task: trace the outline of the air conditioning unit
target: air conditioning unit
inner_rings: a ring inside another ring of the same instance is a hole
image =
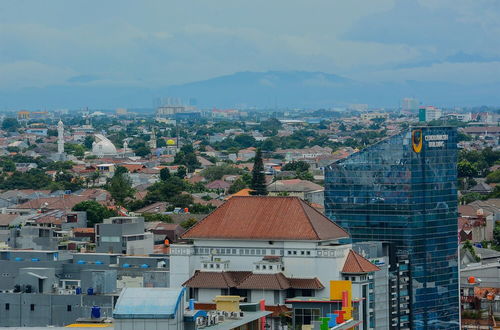
[[[205,325],[206,325],[206,318],[204,317],[199,317],[195,320],[197,321],[195,322],[197,326],[201,327]]]
[[[218,320],[216,321],[220,322],[223,322],[224,320],[224,315],[218,315]]]

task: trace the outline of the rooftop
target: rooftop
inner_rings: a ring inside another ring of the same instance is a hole
[[[312,240],[316,241],[341,239],[350,237],[346,231],[319,212],[297,197],[286,197],[252,196],[246,197],[234,196],[186,232],[181,238],[188,239],[200,238],[223,239],[281,240]]]
[[[350,250],[341,273],[368,273],[381,270],[380,268],[373,264],[362,256],[353,250]]]

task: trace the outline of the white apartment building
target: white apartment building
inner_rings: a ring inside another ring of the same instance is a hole
[[[253,196],[251,197],[233,197],[220,207],[185,233],[182,237],[191,241],[190,244],[171,244],[170,271],[170,287],[185,286],[189,291],[189,296],[202,303],[211,303],[215,296],[223,294],[240,295],[250,302],[257,302],[264,299],[267,305],[284,305],[287,298],[308,297],[328,301],[330,297],[330,280],[348,280],[353,282],[352,297],[368,300],[368,286],[371,278],[370,273],[380,269],[350,249],[353,245],[344,243],[350,237],[347,232],[298,197],[273,197]],[[370,312],[359,304],[359,315]]]

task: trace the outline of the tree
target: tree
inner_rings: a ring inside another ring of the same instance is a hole
[[[176,176],[182,179],[184,179],[187,173],[186,167],[182,166],[179,166],[177,172],[176,171]]]
[[[129,177],[126,173],[116,173],[107,184],[107,189],[110,193],[115,202],[120,205],[124,205],[125,199],[128,198],[133,198],[135,190],[132,187],[132,183]]]
[[[83,145],[86,149],[91,150],[93,145],[94,139],[92,136],[88,135],[84,138]]]
[[[137,156],[141,157],[145,157],[151,153],[150,149],[144,145],[145,146],[141,146],[134,150],[134,152]]]
[[[497,171],[491,172],[491,173],[487,175],[486,179],[486,183],[499,183],[500,181],[500,170],[495,170]]]
[[[10,159],[5,159],[7,160],[2,161],[2,165],[4,173],[5,172],[14,172],[16,169],[15,163]]]
[[[144,213],[146,214],[142,214],[146,222],[158,221],[168,223],[173,223],[172,217],[168,215],[155,213]]]
[[[160,180],[163,181],[167,181],[170,177],[171,176],[170,173],[169,169],[167,167],[160,169]]]
[[[216,180],[221,180],[224,175],[233,174],[241,174],[241,170],[235,167],[225,164],[223,165],[217,166],[211,166],[205,169],[201,172],[201,174],[206,180],[210,182]]]
[[[500,225],[497,224],[494,229],[493,237],[494,239],[495,245],[500,246]]]
[[[17,130],[20,126],[18,121],[14,118],[5,118],[2,123],[2,129],[8,131],[13,132]]]
[[[247,187],[246,183],[240,178],[236,179],[229,188],[228,191],[229,194],[233,194]]]
[[[90,200],[88,201],[84,201],[77,204],[71,209],[74,211],[83,211],[87,212],[87,227],[93,227],[97,223],[102,223],[103,219],[119,215],[113,210],[111,210],[95,201]]]
[[[123,166],[117,166],[114,173],[114,176],[121,175],[129,172],[127,168]]]
[[[265,175],[262,157],[261,151],[262,150],[258,149],[255,156],[254,161],[254,165],[252,171],[252,179],[250,188],[253,190],[252,193],[254,195],[267,195],[267,189],[265,179]]]
[[[180,223],[180,226],[187,230],[188,229],[195,225],[197,222],[198,221],[194,218],[189,218],[189,219]]]
[[[463,160],[458,163],[457,167],[458,175],[459,178],[469,178],[473,177],[477,175],[477,169],[467,160]]]
[[[300,161],[292,161],[286,164],[282,167],[282,171],[296,171],[301,172],[308,171],[310,167],[310,166],[307,162],[298,160]]]
[[[252,136],[246,134],[242,134],[235,137],[234,140],[241,148],[247,148],[255,145],[256,141]]]
[[[174,162],[172,163],[179,165],[184,165],[190,171],[188,172],[192,172],[196,169],[201,167],[201,165],[197,159],[196,155],[192,146],[193,145],[184,145],[176,154],[174,158]]]

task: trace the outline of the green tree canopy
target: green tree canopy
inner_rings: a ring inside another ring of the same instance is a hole
[[[93,227],[97,223],[102,223],[103,219],[119,215],[113,210],[111,210],[95,201],[88,200],[90,201],[84,201],[77,204],[71,209],[74,211],[87,211],[87,227]]]
[[[160,180],[163,181],[167,181],[170,177],[171,176],[170,173],[169,169],[167,167],[160,169]]]
[[[263,163],[261,151],[262,150],[258,149],[254,161],[254,165],[252,171],[252,179],[250,187],[253,191],[252,192],[253,195],[266,195],[268,194],[266,185],[264,168]]]
[[[229,188],[228,191],[229,194],[233,194],[247,187],[246,183],[244,182],[242,178],[239,178],[233,182]]]
[[[107,184],[107,189],[110,193],[115,202],[120,205],[124,205],[126,198],[133,198],[135,190],[132,187],[132,183],[130,177],[125,173],[117,171]],[[118,166],[117,170],[120,168]]]
[[[8,131],[12,132],[16,131],[20,126],[19,123],[16,118],[5,118],[2,123],[2,129]]]
[[[219,180],[225,175],[234,174],[241,174],[242,170],[238,168],[229,165],[227,164],[223,164],[225,165],[216,166],[212,166],[207,168],[200,173],[203,175],[210,183],[210,181]]]

